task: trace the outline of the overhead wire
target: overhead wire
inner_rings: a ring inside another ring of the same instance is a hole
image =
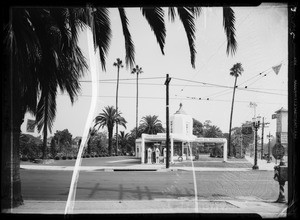
[[[215,56],[222,46],[225,44],[226,40],[224,40],[220,45],[216,51],[216,52],[212,54],[202,67],[193,75],[193,78],[195,78],[195,76],[199,74],[201,69],[203,69],[206,65],[207,67],[207,65],[212,58],[214,56]],[[250,15],[253,11],[253,10],[249,12],[247,16],[243,19],[243,21],[239,23],[236,27],[238,28]],[[186,86],[185,86],[179,91],[181,92],[183,91]]]
[[[191,100],[200,101],[198,100],[204,101],[221,102],[231,102],[231,100],[213,99],[203,99],[195,97],[182,97],[176,96],[178,97],[171,97],[168,99],[179,100],[181,99],[186,100]],[[139,99],[149,99],[156,100],[154,99],[161,100],[165,100],[165,97],[158,97],[144,96],[140,96]],[[101,98],[112,98],[116,96],[112,95],[99,95],[96,97]],[[122,99],[127,98],[132,99],[136,99],[136,97],[134,96],[120,96],[118,97]],[[241,100],[236,100],[235,102],[245,103],[249,103],[249,101]],[[91,95],[88,95],[80,94],[77,96],[86,97],[91,97]],[[263,104],[280,104],[282,103],[277,103],[263,102]],[[64,96],[69,96],[66,94],[59,94],[57,95]],[[262,102],[258,102],[256,103],[260,103]]]

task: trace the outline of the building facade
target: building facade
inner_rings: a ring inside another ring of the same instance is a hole
[[[180,107],[170,118],[170,163],[178,162],[191,159],[192,161],[199,153],[198,146],[192,143],[213,143],[221,145],[221,148],[223,148],[223,161],[226,162],[227,160],[227,139],[223,138],[197,138],[193,133],[193,118],[184,111],[181,102]],[[151,135],[143,133],[141,137],[136,140],[136,151],[135,153],[136,157],[141,158],[141,163],[166,163],[166,133],[159,133],[155,135]]]

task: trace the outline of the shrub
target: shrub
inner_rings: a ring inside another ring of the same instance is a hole
[[[77,156],[72,157],[75,159],[77,159]]]
[[[56,160],[60,160],[60,157],[59,156],[55,156],[54,160],[55,159]]]
[[[24,161],[28,161],[28,158],[26,157],[22,157],[21,160]]]
[[[68,156],[68,160],[69,158],[70,160],[74,158],[72,156]]]
[[[65,160],[68,158],[66,156],[62,156],[62,159]]]
[[[86,158],[86,156],[84,155],[82,155],[82,158]]]
[[[90,158],[90,155],[86,155],[86,158]]]

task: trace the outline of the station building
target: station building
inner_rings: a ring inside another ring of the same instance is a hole
[[[227,139],[223,138],[199,138],[193,135],[193,118],[189,115],[183,110],[183,106],[180,102],[180,107],[170,118],[170,132],[169,136],[170,140],[170,163],[179,162],[185,160],[195,159],[195,157],[200,153],[199,145],[192,143],[211,143],[219,145],[223,148],[223,161],[226,162],[227,160]],[[136,140],[136,145],[135,154],[137,158],[141,158],[141,164],[147,163],[149,164],[155,162],[155,156],[156,158],[156,163],[161,162],[165,162],[166,152],[166,133],[158,133],[154,135],[147,134],[143,133],[140,138]]]

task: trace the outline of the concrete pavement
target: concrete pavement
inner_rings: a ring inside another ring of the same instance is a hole
[[[143,200],[133,201],[129,200],[115,201],[75,201],[73,210],[70,214],[97,214],[136,213],[252,213],[259,214],[262,218],[286,217],[286,204],[274,203],[270,201],[260,201],[256,198],[250,199],[249,198],[245,199],[241,198],[236,200],[205,200],[183,199],[176,200],[174,199],[165,199]],[[65,214],[66,201],[43,201],[25,200],[24,205],[10,210],[6,210],[5,213],[28,214]]]
[[[81,166],[79,171],[89,171],[93,172],[102,171],[158,171],[162,172],[173,171],[194,171],[198,172],[207,171],[251,171],[253,168],[246,168],[224,167],[201,167],[183,166],[179,166],[173,167],[171,163],[170,166],[167,170],[165,164],[134,164],[127,166],[117,166],[119,165],[113,166]],[[55,166],[47,165],[49,166],[44,166],[37,164],[21,164],[21,169],[45,170],[60,170],[71,171],[75,168],[72,166]],[[266,170],[273,171],[276,164],[273,162],[269,163],[265,160],[257,159],[257,163],[259,167],[259,170]],[[254,164],[254,159],[246,155],[245,158],[250,163]],[[225,163],[238,164],[243,163],[241,161],[228,161]],[[216,163],[216,161],[204,161],[207,162],[212,162]],[[220,163],[224,163],[221,160]]]

